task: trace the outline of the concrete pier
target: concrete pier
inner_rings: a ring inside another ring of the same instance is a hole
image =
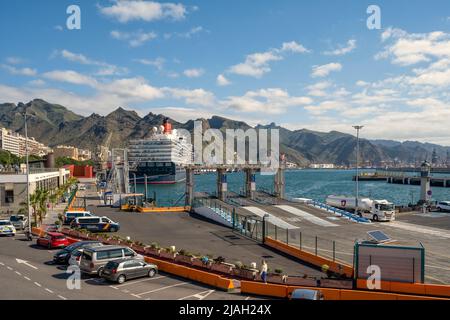
[[[248,168],[246,169],[245,170],[245,196],[250,199],[254,199],[254,197],[256,189],[256,177],[254,169]]]
[[[218,168],[217,171],[217,198],[223,201],[225,201],[227,197],[227,180],[226,169],[220,168]]]

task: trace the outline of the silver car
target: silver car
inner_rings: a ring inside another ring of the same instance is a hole
[[[150,264],[138,259],[121,259],[108,262],[105,266],[103,271],[101,277],[109,281],[116,282],[121,284],[128,280],[136,278],[144,277],[148,277],[152,278],[157,274],[158,270],[157,266],[153,264]]]
[[[105,265],[110,261],[121,259],[129,259],[134,258],[143,261],[144,257],[138,254],[130,248],[124,246],[108,245],[105,246],[88,248],[84,248],[81,256],[80,263],[80,270],[84,273],[92,275],[98,274],[97,275],[101,276]]]
[[[24,230],[25,228],[28,224],[28,218],[24,215],[12,215],[9,220],[16,229],[17,230]]]

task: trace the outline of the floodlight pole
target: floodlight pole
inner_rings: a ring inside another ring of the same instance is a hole
[[[26,162],[26,182],[27,186],[26,187],[27,199],[28,219],[28,230],[31,235],[31,216],[30,205],[29,184],[29,158],[28,141],[27,116],[26,109],[24,113],[23,112],[24,117],[24,121],[25,139]]]
[[[353,128],[357,130],[357,136],[356,155],[356,180],[355,178],[356,184],[356,194],[355,209],[355,213],[358,214],[359,204],[359,150],[359,131],[364,127],[360,125],[353,126]]]

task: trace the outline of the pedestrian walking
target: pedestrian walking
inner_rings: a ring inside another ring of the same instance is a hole
[[[265,260],[262,260],[261,269],[261,273],[260,273],[262,281],[265,283],[267,283],[267,276],[268,268],[267,264]]]

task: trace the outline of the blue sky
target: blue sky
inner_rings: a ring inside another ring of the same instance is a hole
[[[446,1],[308,1],[288,0],[280,1],[232,0],[165,2],[146,1],[2,1],[0,13],[0,102],[27,102],[35,97],[64,105],[83,116],[94,112],[105,115],[120,106],[145,116],[148,112],[163,113],[181,121],[214,115],[220,115],[254,124],[275,122],[290,129],[335,130],[352,133],[352,124],[365,124],[362,135],[368,138],[426,141],[450,145],[448,126],[450,115],[448,88],[450,84],[450,3]],[[381,8],[381,30],[368,30],[366,8],[373,3]],[[73,4],[81,8],[81,30],[67,30],[67,7]]]

